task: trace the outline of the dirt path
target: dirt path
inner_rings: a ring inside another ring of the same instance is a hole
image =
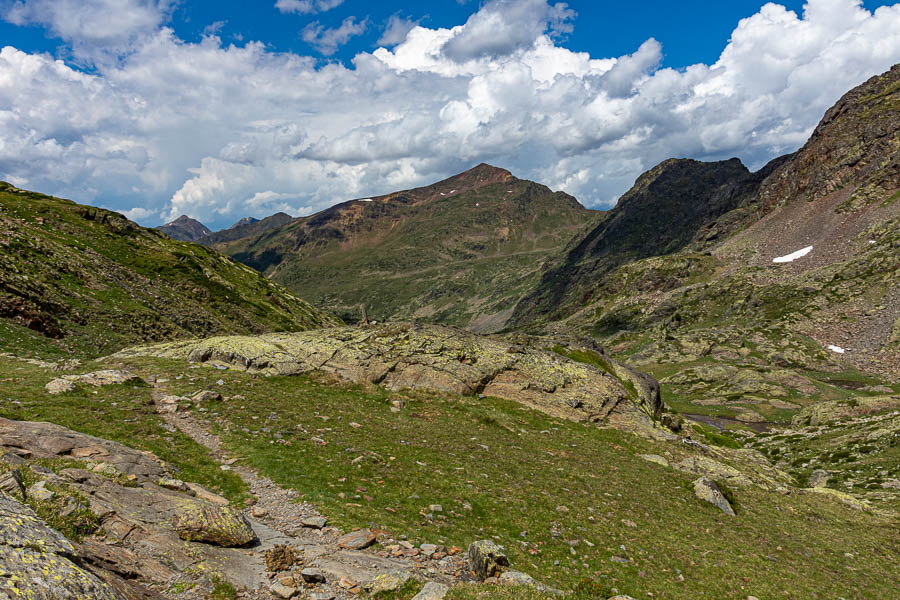
[[[264,554],[276,545],[287,545],[301,552],[302,563],[287,571],[259,575],[269,578],[273,584],[282,583],[288,588],[315,593],[317,598],[343,600],[354,598],[378,577],[386,574],[409,573],[420,579],[451,585],[466,575],[466,561],[462,554],[449,555],[442,550],[428,558],[420,548],[406,547],[386,536],[379,536],[380,548],[363,550],[344,549],[337,543],[343,532],[334,527],[326,526],[322,528],[303,526],[306,519],[325,518],[314,506],[300,501],[300,494],[294,490],[283,488],[251,468],[233,461],[219,438],[209,430],[208,423],[187,412],[168,412],[170,406],[159,401],[165,394],[164,388],[155,384],[154,400],[158,410],[165,421],[210,450],[216,459],[244,480],[257,502],[244,511],[262,543],[254,551]],[[318,568],[326,578],[323,584],[305,584],[299,572],[306,567]],[[238,597],[264,599],[284,597],[265,589],[240,591]]]

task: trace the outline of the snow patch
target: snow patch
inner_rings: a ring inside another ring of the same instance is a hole
[[[843,354],[847,351],[845,349],[835,345],[829,345],[828,348],[831,351],[839,354]]]
[[[457,190],[453,189],[455,190],[452,190],[448,193],[453,194],[457,191]]]
[[[813,249],[813,246],[809,246],[807,247],[787,255],[779,257],[773,259],[772,263],[788,263],[803,257],[810,253]]]
[[[875,244],[876,242],[876,240],[869,240],[868,243],[871,244]]]
[[[359,201],[364,202],[371,202],[374,200],[370,199],[362,199]]]

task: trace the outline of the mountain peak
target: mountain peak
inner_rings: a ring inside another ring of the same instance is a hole
[[[212,231],[200,222],[186,215],[182,215],[176,219],[156,228],[177,241],[196,241],[210,234]]]

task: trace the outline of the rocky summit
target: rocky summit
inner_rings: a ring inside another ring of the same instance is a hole
[[[427,187],[346,201],[308,217],[245,218],[218,233],[185,216],[154,231],[116,213],[0,184],[0,599],[227,600],[450,600],[686,598],[893,598],[900,584],[900,177],[900,66],[851,90],[829,110],[804,147],[753,172],[738,160],[667,159],[642,175],[611,211],[589,211],[574,198],[485,163]]]

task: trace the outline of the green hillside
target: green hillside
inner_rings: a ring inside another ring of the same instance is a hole
[[[0,349],[21,355],[30,350],[46,355],[77,351],[78,355],[97,356],[137,342],[224,333],[249,333],[305,329],[338,322],[335,318],[318,310],[256,272],[213,251],[194,244],[174,241],[158,231],[142,228],[117,213],[27,191],[0,182]]]
[[[537,281],[544,261],[558,253],[574,235],[590,225],[599,215],[582,207],[574,198],[532,182],[517,179],[505,170],[481,164],[474,169],[431,186],[340,204],[316,215],[235,240],[214,243],[213,247],[259,270],[320,307],[329,307],[351,321],[360,318],[359,305],[365,304],[370,320],[409,319],[466,326],[476,330],[499,330],[517,302]]]

